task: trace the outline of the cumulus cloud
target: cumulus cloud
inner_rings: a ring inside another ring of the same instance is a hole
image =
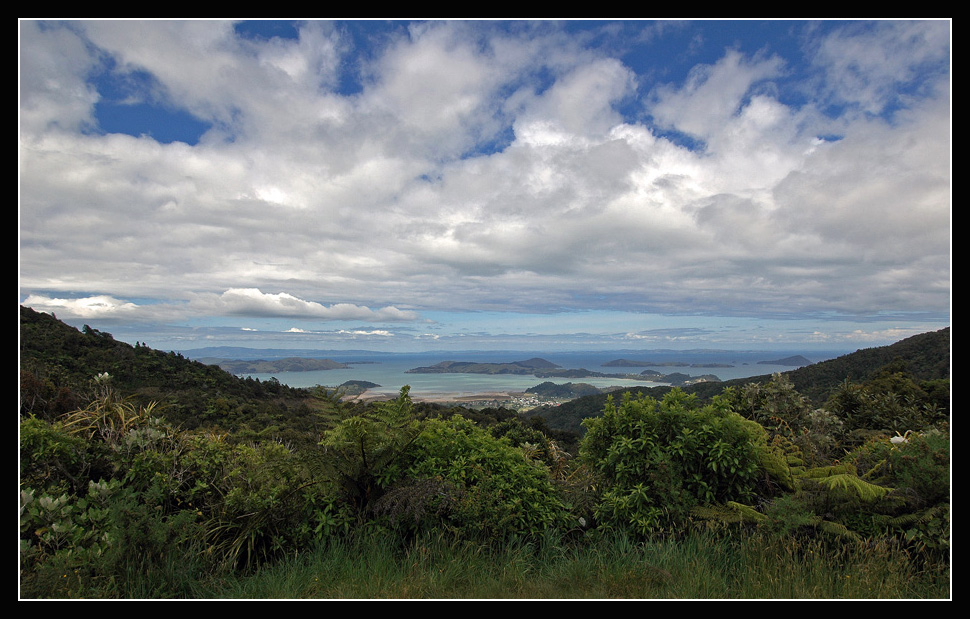
[[[105,295],[100,295],[81,298],[54,298],[36,294],[29,294],[22,303],[37,310],[50,313],[60,313],[62,318],[114,318],[126,316],[130,316],[139,310],[139,306],[133,303],[124,301]]]
[[[720,49],[676,80],[659,71],[643,71],[551,23],[431,22],[391,28],[366,49],[340,23],[302,22],[297,39],[244,37],[229,21],[21,23],[21,287],[35,303],[109,315],[151,311],[119,299],[150,299],[188,314],[388,322],[414,321],[431,309],[542,312],[605,308],[687,315],[867,314],[876,311],[948,311],[950,184],[949,30],[946,22],[883,22],[822,28],[805,23],[798,58],[779,50]],[[188,111],[210,128],[193,144],[96,131],[94,73],[123,78],[147,74],[145,98]],[[651,46],[682,30],[644,23],[642,41]],[[87,305],[56,299],[102,292]]]
[[[358,320],[386,322],[411,321],[419,318],[417,313],[390,306],[374,310],[367,307],[346,303],[339,303],[328,305],[301,299],[287,293],[264,293],[255,288],[239,288],[227,290],[212,301],[213,308],[230,315],[313,318],[325,320]]]

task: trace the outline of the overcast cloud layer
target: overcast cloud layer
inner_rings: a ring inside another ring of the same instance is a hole
[[[22,21],[20,25],[20,301],[56,316],[169,341],[199,336],[194,346],[236,341],[242,328],[305,336],[297,345],[322,347],[353,338],[358,348],[475,334],[479,341],[510,334],[539,338],[591,333],[625,342],[669,343],[663,328],[708,330],[717,320],[751,325],[788,321],[792,342],[821,338],[841,345],[868,333],[889,340],[949,324],[951,197],[950,22],[786,23],[787,43],[712,44],[710,34],[732,23],[598,23],[579,28],[552,22],[441,22],[381,25],[302,22],[297,38],[248,35],[230,21]],[[99,112],[109,86],[128,101],[180,113],[202,127],[197,138],[178,141],[106,130]],[[631,317],[618,325],[595,324],[600,312]]]

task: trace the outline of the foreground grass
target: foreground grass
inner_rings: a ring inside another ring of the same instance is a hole
[[[622,538],[581,545],[546,542],[509,544],[500,547],[430,538],[403,546],[378,539],[336,542],[246,576],[229,576],[194,587],[193,597],[209,598],[290,599],[879,599],[946,599],[950,597],[949,569],[944,567],[918,569],[902,550],[876,544],[851,548],[817,541],[769,540],[754,535],[738,539],[698,533],[685,539],[634,544]]]

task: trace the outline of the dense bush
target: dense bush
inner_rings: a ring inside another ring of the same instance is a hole
[[[445,526],[464,536],[500,538],[510,535],[532,535],[567,525],[568,519],[567,509],[550,478],[549,469],[540,461],[529,459],[521,448],[513,446],[507,438],[497,438],[464,418],[428,419],[408,455],[408,464],[401,478],[403,488],[432,481],[441,489],[428,508],[437,512],[436,518],[424,525]]]
[[[641,533],[678,525],[687,518],[692,508],[700,504],[753,501],[766,480],[765,462],[772,457],[767,448],[767,436],[762,428],[735,413],[722,401],[700,407],[695,397],[675,388],[660,401],[644,396],[633,398],[627,395],[618,407],[609,402],[603,416],[585,420],[587,431],[580,450],[582,460],[603,478],[603,492],[596,514],[599,523],[610,527],[629,528]]]
[[[513,444],[512,439],[538,438],[528,428],[502,421],[490,431],[461,416],[418,419],[405,386],[397,401],[378,403],[365,412],[354,411],[324,434],[319,461],[339,500],[357,513],[360,521],[376,517],[390,527],[413,531],[442,528],[467,537],[519,535],[531,534],[566,523],[566,509],[553,486],[547,465],[529,458],[524,450]],[[536,455],[549,457],[547,450]],[[546,438],[543,444],[548,449],[550,442]]]
[[[842,453],[842,443],[846,434],[844,420],[827,409],[814,407],[809,400],[797,391],[791,381],[785,375],[775,374],[770,381],[762,383],[752,382],[740,387],[729,387],[724,390],[721,397],[727,401],[735,412],[765,428],[771,438],[781,444],[790,444],[797,449],[798,459],[808,466],[819,466],[829,464]]]

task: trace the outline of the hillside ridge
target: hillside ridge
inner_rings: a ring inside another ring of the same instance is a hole
[[[902,371],[916,381],[950,381],[950,326],[936,331],[915,335],[890,345],[863,349],[839,357],[780,373],[791,381],[796,390],[817,406],[823,404],[834,390],[845,382],[863,382],[872,378],[887,367]],[[601,413],[610,394],[605,393],[580,397],[557,406],[541,406],[528,411],[524,415],[542,417],[551,428],[582,433],[581,422],[583,418],[597,416]],[[771,374],[743,378],[694,384],[681,387],[683,391],[694,394],[703,399],[713,397],[729,387],[739,387],[751,383],[768,383],[772,378]],[[659,398],[673,387],[645,385],[623,389]]]

